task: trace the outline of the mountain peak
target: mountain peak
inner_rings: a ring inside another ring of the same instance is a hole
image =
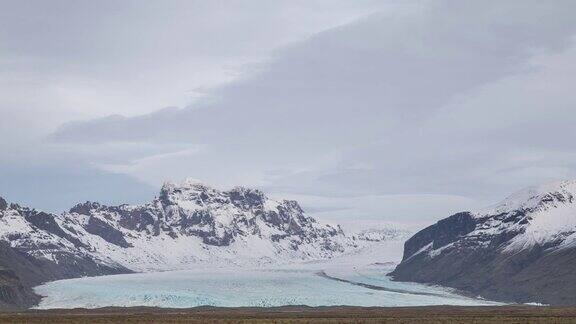
[[[477,217],[488,214],[502,214],[520,210],[527,211],[535,211],[539,209],[546,209],[552,207],[557,207],[563,204],[572,204],[576,195],[576,180],[565,180],[548,183],[543,185],[529,187],[513,193],[502,201],[494,205],[480,210],[475,214]]]
[[[7,201],[1,197],[0,198],[0,210],[4,210],[7,209],[8,205]]]
[[[180,183],[167,182],[163,185],[159,197],[150,202],[138,205],[128,205],[108,206],[89,201],[75,205],[69,212],[58,214],[48,214],[24,208],[12,211],[9,217],[0,217],[0,237],[10,238],[16,247],[26,249],[36,245],[38,257],[55,261],[63,253],[70,255],[66,260],[88,257],[95,262],[119,268],[137,271],[165,269],[184,269],[198,264],[215,265],[235,264],[240,265],[255,265],[299,259],[305,260],[330,257],[356,247],[356,243],[349,238],[337,227],[322,223],[307,215],[295,201],[277,201],[268,199],[262,191],[243,187],[236,187],[227,191],[218,190],[196,180],[187,179]]]
[[[258,208],[262,209],[267,202],[271,205],[275,205],[277,202],[270,201],[261,190],[238,186],[226,191],[219,190],[195,179],[189,178],[179,183],[170,182],[166,182],[163,186],[160,193],[160,200],[164,206],[177,205],[186,209],[196,209],[200,206],[208,204],[223,204],[230,203],[238,207],[247,208]]]
[[[164,205],[171,205],[176,204],[179,202],[193,201],[200,202],[207,199],[208,197],[216,195],[218,191],[215,189],[195,179],[188,178],[179,183],[175,182],[165,182],[161,189],[159,198]]]
[[[463,212],[452,215],[420,231],[406,241],[403,260],[392,274],[396,279],[440,284],[470,291],[475,294],[520,302],[535,301],[560,304],[573,303],[575,286],[572,281],[576,250],[576,180],[554,182],[521,190],[509,196],[499,203],[474,213]]]
[[[192,178],[185,178],[183,181],[179,182],[169,181],[165,181],[162,187],[162,189],[170,190],[179,189],[198,189],[205,188],[209,187],[209,186],[200,180]]]
[[[90,215],[90,212],[103,206],[99,203],[97,202],[85,201],[87,202],[77,204],[70,209],[69,212],[71,213],[75,213],[85,215]]]

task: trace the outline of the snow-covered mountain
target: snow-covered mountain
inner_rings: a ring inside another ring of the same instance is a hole
[[[553,304],[576,304],[576,206],[576,181],[563,181],[523,190],[512,195],[496,205],[474,212],[463,212],[448,217],[417,233],[406,242],[402,262],[392,274],[398,280],[434,283],[454,287],[489,298],[523,302],[539,302]]]
[[[38,302],[40,298],[32,292],[31,287],[47,281],[82,276],[90,276],[131,272],[132,271],[117,264],[111,264],[92,255],[93,249],[81,241],[73,230],[59,224],[60,218],[55,215],[42,212],[14,204],[8,204],[4,199],[0,198],[0,308],[16,308],[32,306]]]
[[[124,205],[111,207],[89,202],[77,205],[58,219],[61,224],[77,234],[78,239],[87,245],[97,257],[136,271],[178,269],[205,264],[212,266],[247,265],[307,259],[328,258],[353,246],[352,242],[345,236],[339,226],[323,224],[306,215],[296,201],[276,201],[269,199],[260,191],[240,187],[227,191],[220,191],[199,182],[188,180],[180,184],[166,183],[161,190],[159,196],[150,203],[136,206]]]
[[[29,306],[38,301],[28,288],[46,281],[73,277],[147,271],[156,271],[205,267],[255,266],[330,258],[394,236],[393,232],[352,235],[346,235],[338,225],[324,224],[307,215],[294,200],[276,201],[268,198],[260,191],[239,187],[226,191],[220,191],[191,179],[180,183],[166,183],[153,201],[140,205],[107,206],[94,202],[81,203],[62,214],[51,214],[9,203],[0,198],[0,291],[0,305],[19,299],[17,305]],[[6,286],[2,282],[2,269],[6,271]]]
[[[60,262],[63,255],[81,258],[90,258],[96,262],[113,268],[125,268],[136,271],[178,269],[205,264],[212,266],[239,265],[249,265],[303,259],[316,259],[327,258],[355,246],[354,242],[344,235],[340,227],[321,223],[305,214],[296,201],[276,201],[269,199],[260,191],[240,187],[227,191],[220,191],[199,182],[188,180],[180,184],[166,183],[162,188],[158,197],[151,202],[141,205],[106,206],[95,202],[88,202],[76,205],[69,212],[57,215],[40,212],[15,205],[6,206],[0,219],[0,239],[9,241],[12,246],[34,257]]]

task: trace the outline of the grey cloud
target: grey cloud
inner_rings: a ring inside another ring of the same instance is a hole
[[[60,0],[50,1],[24,0],[20,1],[0,1],[0,108],[1,115],[10,117],[10,123],[1,123],[2,131],[18,131],[19,126],[30,128],[27,134],[37,138],[53,130],[57,125],[70,120],[92,118],[115,114],[137,115],[153,111],[164,106],[183,105],[204,95],[207,90],[235,79],[243,73],[239,67],[248,63],[265,60],[273,49],[384,6],[380,1],[362,0],[349,3],[342,1],[299,1],[282,2],[237,0],[228,2],[169,0],[159,3],[155,1],[80,1]]]
[[[557,3],[524,2],[468,2],[457,5],[434,1],[430,7],[405,11],[401,15],[379,14],[319,35],[278,53],[274,62],[263,72],[251,78],[227,86],[212,94],[217,99],[212,104],[111,121],[106,119],[67,124],[54,134],[54,139],[63,142],[150,141],[164,143],[179,141],[206,145],[207,151],[185,160],[189,171],[219,182],[240,172],[265,174],[268,170],[283,167],[291,171],[282,176],[272,176],[267,186],[274,190],[353,195],[373,193],[429,193],[483,195],[495,184],[488,180],[503,169],[520,167],[508,165],[509,148],[521,149],[541,139],[550,148],[549,136],[533,136],[523,124],[529,123],[532,130],[543,119],[542,106],[532,107],[533,118],[524,118],[508,127],[498,127],[487,133],[482,128],[492,125],[491,115],[514,120],[527,109],[514,102],[505,108],[487,99],[485,105],[472,102],[460,106],[458,100],[476,92],[482,97],[482,88],[515,77],[529,79],[534,68],[530,63],[536,53],[553,53],[567,49],[576,26],[571,17],[571,2]],[[315,169],[309,164],[335,152],[341,152],[342,160]],[[560,109],[545,127],[554,133],[555,126],[571,122]],[[373,170],[350,169],[347,164],[373,164]],[[519,96],[522,90],[510,88],[513,98]],[[512,185],[503,187],[501,191],[512,189]]]
[[[172,149],[147,156],[141,154],[111,161],[107,150],[96,149],[91,156],[96,163],[107,161],[103,167],[125,173],[151,184],[159,183],[163,178],[196,177],[218,185],[246,184],[259,186],[273,192],[331,197],[382,197],[395,194],[420,195],[435,194],[440,204],[414,198],[413,203],[434,206],[434,217],[440,217],[443,206],[448,211],[497,198],[521,186],[551,179],[576,176],[572,127],[576,117],[569,85],[576,81],[570,71],[575,68],[573,38],[576,28],[572,13],[576,8],[573,1],[459,1],[433,1],[392,12],[380,13],[322,33],[277,52],[271,62],[258,67],[259,72],[210,92],[210,101],[181,109],[173,108],[135,117],[116,117],[69,123],[59,128],[50,138],[52,144],[74,147],[101,147],[110,143],[138,143],[155,146],[174,145]],[[402,212],[399,205],[407,200],[394,201],[381,199],[392,207],[374,206],[376,199],[367,200],[369,213],[425,213],[424,207]],[[347,213],[358,206],[337,205]],[[191,152],[188,148],[197,146],[203,149]]]
[[[380,1],[362,0],[353,2],[316,0],[275,2],[267,1],[184,1],[180,0],[154,1],[81,1],[61,0],[49,1],[24,0],[20,1],[0,1],[0,144],[0,195],[41,208],[65,208],[76,199],[96,199],[106,201],[126,202],[150,198],[150,188],[128,175],[104,171],[101,166],[120,164],[139,166],[135,161],[143,160],[150,164],[150,157],[172,156],[178,152],[191,152],[199,146],[171,139],[161,145],[143,141],[140,135],[120,141],[77,146],[66,143],[42,142],[43,138],[64,122],[113,114],[138,115],[171,105],[183,105],[197,99],[212,87],[229,82],[241,75],[246,64],[265,60],[273,49],[387,6]],[[95,131],[96,135],[113,135],[124,130],[123,117],[115,116],[104,119],[111,126]],[[154,124],[161,119],[156,116],[154,122],[148,123],[137,117],[142,133],[163,127]],[[172,113],[167,110],[157,114],[172,117]]]
[[[98,120],[85,123],[73,123],[59,129],[53,137],[61,141],[88,142],[127,140],[161,140],[227,141],[240,138],[250,143],[259,139],[264,133],[279,140],[304,140],[332,143],[356,144],[358,140],[377,139],[400,123],[432,114],[455,96],[464,94],[474,88],[512,74],[524,72],[526,61],[536,49],[558,50],[567,46],[576,26],[570,14],[571,2],[544,5],[540,2],[512,2],[464,2],[458,5],[437,2],[422,12],[412,12],[399,17],[390,14],[374,16],[356,23],[327,32],[279,53],[265,72],[241,82],[237,82],[212,93],[217,99],[216,103],[202,107],[156,113],[124,120]],[[294,126],[307,131],[294,132]]]

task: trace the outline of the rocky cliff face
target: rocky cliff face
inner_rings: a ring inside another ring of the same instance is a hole
[[[39,297],[33,293],[32,287],[47,281],[76,277],[108,274],[127,273],[132,271],[117,264],[109,263],[94,257],[83,243],[70,232],[65,230],[57,223],[55,215],[49,214],[26,208],[14,204],[8,205],[4,199],[0,199],[0,308],[25,308],[34,305],[39,301]]]
[[[276,201],[269,199],[260,191],[244,188],[221,191],[190,180],[179,184],[168,183],[163,186],[158,197],[149,203],[141,205],[107,206],[93,202],[78,204],[65,213],[58,215],[46,213],[0,200],[0,306],[27,307],[37,302],[38,297],[32,293],[31,287],[46,281],[83,276],[89,276],[138,271],[155,271],[196,267],[248,266],[313,259],[327,258],[356,247],[359,242],[344,235],[340,227],[320,223],[305,213],[295,201]]]
[[[91,202],[79,204],[60,217],[60,221],[80,239],[97,257],[136,271],[180,269],[193,266],[257,265],[265,263],[304,259],[327,258],[355,245],[343,233],[340,228],[320,223],[305,214],[296,201],[276,201],[268,199],[261,191],[238,187],[228,191],[220,191],[203,184],[188,180],[180,184],[168,183],[163,186],[158,197],[151,202],[143,205],[106,206]]]
[[[397,280],[439,284],[456,288],[491,299],[518,302],[536,302],[559,305],[576,305],[576,225],[576,181],[564,181],[521,191],[492,207],[476,212],[464,212],[453,215],[415,234],[405,244],[403,260],[391,275]]]

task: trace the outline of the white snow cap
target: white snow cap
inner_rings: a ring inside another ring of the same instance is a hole
[[[165,189],[185,188],[204,187],[208,187],[208,185],[204,182],[200,180],[194,178],[188,177],[190,178],[185,178],[183,181],[179,182],[168,180],[164,182],[162,188]]]
[[[526,249],[538,244],[544,244],[548,242],[560,242],[558,248],[576,245],[576,180],[565,180],[532,187],[516,192],[497,204],[473,214],[475,218],[489,217],[502,214],[513,213],[518,211],[526,213],[526,219],[527,223],[523,225],[492,220],[490,231],[517,230],[523,229],[522,233],[513,238],[507,247],[506,251],[514,251]]]
[[[480,210],[474,214],[477,216],[481,216],[489,214],[496,214],[507,213],[515,210],[526,209],[532,209],[543,205],[545,198],[557,198],[549,203],[571,203],[574,196],[576,196],[576,180],[565,180],[563,181],[558,181],[542,185],[529,187],[512,194],[502,201],[494,205]],[[565,201],[560,201],[561,199]]]

